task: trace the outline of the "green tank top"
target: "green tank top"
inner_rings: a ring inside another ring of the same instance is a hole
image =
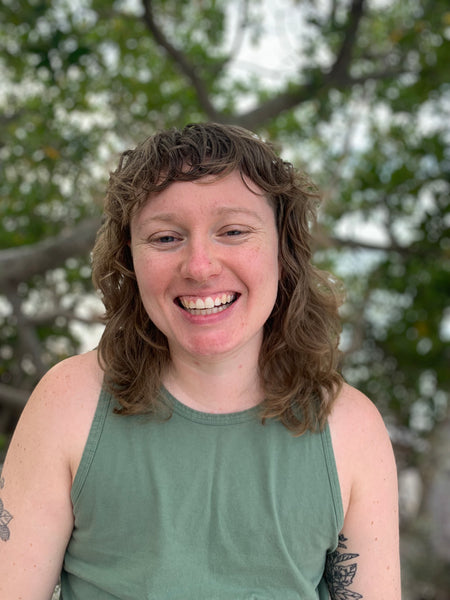
[[[261,422],[255,409],[229,414],[211,414],[195,411],[180,403],[164,390],[165,401],[173,407],[172,417],[166,421],[156,420],[144,415],[123,417],[113,413],[114,399],[103,390],[72,490],[74,529],[66,551],[61,580],[62,600],[321,600],[329,597],[323,575],[327,552],[335,550],[343,523],[343,511],[337,474],[328,425],[323,432],[295,437],[277,421]]]

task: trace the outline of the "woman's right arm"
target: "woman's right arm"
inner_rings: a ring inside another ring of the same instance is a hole
[[[73,515],[70,493],[73,479],[89,430],[100,386],[92,355],[84,355],[64,361],[49,371],[34,391],[23,412],[11,442],[0,479],[0,598],[11,600],[49,600],[59,577],[67,544],[73,528]]]

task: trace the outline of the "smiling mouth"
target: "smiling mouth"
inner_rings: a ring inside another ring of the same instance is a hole
[[[177,298],[178,305],[192,315],[206,315],[215,314],[223,311],[230,307],[238,298],[238,294],[234,293],[225,293],[203,298],[197,297],[196,298],[190,297],[181,297]]]

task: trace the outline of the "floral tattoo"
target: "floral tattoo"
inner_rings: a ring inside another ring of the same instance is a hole
[[[347,562],[357,558],[360,554],[341,552],[340,549],[347,549],[345,543],[347,540],[342,533],[339,538],[338,546],[336,550],[328,556],[325,571],[325,576],[328,586],[331,600],[358,600],[363,598],[362,595],[349,589],[353,582],[357,569],[357,562],[349,563]]]
[[[0,498],[0,540],[4,541],[8,541],[10,536],[10,532],[8,526],[13,517],[4,507],[3,501]],[[0,477],[0,489],[3,489],[4,485],[4,478]]]

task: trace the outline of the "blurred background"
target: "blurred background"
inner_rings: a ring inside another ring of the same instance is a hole
[[[100,219],[102,198],[110,169],[115,168],[119,153],[161,128],[206,120],[242,125],[275,142],[281,153],[310,174],[323,192],[323,202],[315,237],[315,262],[343,279],[348,295],[343,309],[342,368],[347,381],[367,393],[383,414],[394,444],[399,472],[404,600],[444,600],[450,598],[450,210],[450,5],[440,0],[121,0],[2,0],[0,16],[0,464],[21,411],[34,385],[51,365],[69,355],[94,348],[101,333],[102,306],[91,285],[89,255]]]

